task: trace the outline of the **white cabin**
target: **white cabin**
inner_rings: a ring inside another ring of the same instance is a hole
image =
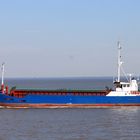
[[[115,91],[111,91],[107,96],[135,96],[140,95],[140,92],[138,92],[138,84],[136,80],[132,80],[129,82],[121,82],[116,85],[116,87]]]

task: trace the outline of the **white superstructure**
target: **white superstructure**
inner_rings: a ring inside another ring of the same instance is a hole
[[[118,44],[118,74],[117,81],[114,82],[115,86],[116,86],[115,91],[108,92],[110,93],[106,96],[140,96],[140,92],[138,92],[138,85],[137,80],[135,80],[130,74],[130,80],[127,82],[122,82],[120,81],[121,71],[122,62],[121,57],[121,50],[122,48],[119,41]]]

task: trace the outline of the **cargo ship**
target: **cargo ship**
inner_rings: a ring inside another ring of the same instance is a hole
[[[115,87],[114,90],[107,89],[103,90],[73,90],[62,89],[60,90],[35,89],[27,89],[11,88],[9,92],[7,85],[5,88],[4,83],[4,64],[2,64],[2,80],[0,94],[0,107],[5,108],[92,108],[97,107],[128,106],[140,106],[140,93],[138,87],[138,81],[131,76],[133,75],[129,75],[130,77],[128,81],[127,82],[123,81],[122,83],[121,78],[121,69],[122,65],[121,50],[122,48],[119,42],[118,45],[118,74],[117,78],[114,82]]]

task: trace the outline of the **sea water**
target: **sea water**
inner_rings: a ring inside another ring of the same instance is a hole
[[[0,140],[140,140],[140,107],[112,107],[108,108],[76,109],[0,109]],[[58,89],[104,89],[107,87],[112,88],[112,78],[51,78],[33,78],[29,79],[23,78],[19,78],[17,79],[6,79],[5,83],[6,83],[11,87],[15,86],[22,88],[37,88]]]

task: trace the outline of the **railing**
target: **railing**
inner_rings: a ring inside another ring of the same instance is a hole
[[[140,95],[140,92],[138,91],[131,91],[131,94],[138,95]]]

